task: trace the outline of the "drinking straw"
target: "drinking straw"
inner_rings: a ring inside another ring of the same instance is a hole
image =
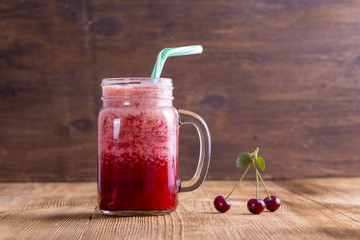
[[[166,48],[159,52],[157,59],[154,66],[153,71],[151,75],[151,78],[159,78],[160,76],[166,60],[168,57],[179,56],[197,54],[201,54],[204,48],[200,45],[193,45],[191,46],[187,46],[172,48]],[[151,83],[154,80],[150,80]]]

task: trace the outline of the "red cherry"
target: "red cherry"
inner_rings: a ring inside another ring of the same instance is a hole
[[[230,209],[231,205],[230,201],[229,201],[222,196],[217,196],[214,200],[214,205],[216,209],[220,212],[224,213],[226,212]]]
[[[250,199],[247,204],[248,209],[251,213],[256,214],[260,214],[265,208],[265,204],[263,200],[257,199]]]
[[[271,196],[271,198],[270,200],[267,196],[264,200],[266,207],[269,211],[273,212],[275,211],[280,207],[281,203],[280,199],[275,196]]]

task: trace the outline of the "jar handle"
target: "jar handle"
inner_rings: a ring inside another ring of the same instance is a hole
[[[198,188],[202,184],[206,177],[210,163],[211,147],[211,142],[210,133],[208,128],[204,120],[197,114],[190,111],[179,109],[180,119],[180,125],[190,124],[194,126],[197,130],[199,136],[200,142],[200,152],[199,159],[196,171],[194,176],[188,181],[183,181],[181,184],[181,192],[187,192],[192,191]]]

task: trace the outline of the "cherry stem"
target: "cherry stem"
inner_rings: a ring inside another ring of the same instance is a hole
[[[259,149],[257,146],[255,150],[252,154],[253,158],[252,159],[256,158],[254,159],[256,159],[258,154]]]
[[[268,199],[271,200],[271,197],[267,188],[260,174],[255,165],[254,165],[256,172],[256,173],[259,177],[263,185],[268,196]]]
[[[256,199],[258,199],[259,186],[258,175],[257,173],[256,175]]]
[[[259,178],[257,174],[258,173],[255,173],[256,177],[256,199],[259,199]],[[256,170],[256,168],[255,164],[253,161],[252,164]]]
[[[255,162],[258,155],[259,148],[257,146],[255,150],[252,154],[252,164],[255,169],[256,169],[256,167]],[[258,199],[259,186],[258,175],[256,172],[256,199]]]
[[[240,183],[248,171],[251,165],[252,164],[249,164],[246,170],[239,181],[228,195],[225,199],[228,199],[233,192]]]

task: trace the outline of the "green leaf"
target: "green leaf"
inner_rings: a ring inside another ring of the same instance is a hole
[[[251,163],[251,154],[249,153],[243,153],[239,155],[236,161],[236,166],[238,167],[242,167],[246,166]]]
[[[257,165],[259,166],[262,171],[266,170],[265,169],[265,163],[263,158],[261,157],[257,157],[256,160]]]

